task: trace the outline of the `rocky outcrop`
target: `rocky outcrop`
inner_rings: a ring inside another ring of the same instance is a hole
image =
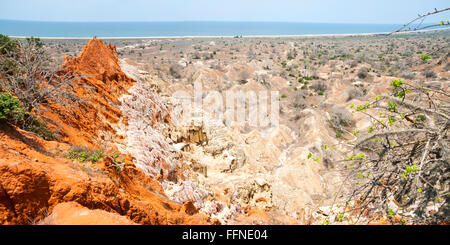
[[[55,105],[52,109],[53,113],[47,115],[55,121],[54,127],[61,135],[61,139],[74,145],[87,145],[94,146],[99,144],[103,141],[114,140],[114,137],[107,136],[114,133],[112,125],[117,124],[122,117],[122,113],[118,107],[120,104],[119,97],[126,92],[136,81],[124,74],[120,68],[116,50],[114,46],[106,45],[99,39],[92,39],[84,48],[79,57],[65,57],[62,67],[68,73],[79,77],[73,92],[80,98],[76,103],[69,105]]]
[[[281,115],[279,127],[263,129],[237,125],[226,125],[220,120],[211,124],[208,117],[201,127],[191,129],[182,127],[170,132],[171,145],[182,153],[182,170],[186,167],[193,171],[183,171],[186,181],[181,183],[192,183],[185,185],[168,185],[164,188],[174,200],[192,200],[200,211],[213,217],[217,217],[226,224],[262,224],[311,223],[311,210],[320,204],[333,198],[332,194],[340,180],[336,173],[327,170],[333,159],[323,157],[326,153],[323,149],[323,145],[333,145],[338,144],[334,133],[325,122],[330,121],[325,110],[308,108],[310,103],[299,90],[293,105],[282,104],[283,113]],[[228,74],[217,76],[208,69],[196,69],[192,80],[201,82],[205,91],[212,89],[220,89],[225,85],[232,91],[267,90],[266,86],[257,83],[253,78],[244,83],[232,83],[231,79],[237,79],[239,72],[230,65]],[[192,85],[160,80],[152,78],[152,85],[168,97],[175,91],[182,90],[189,93],[195,90]],[[273,89],[283,88],[287,91],[294,91],[283,78],[272,77],[272,79],[266,79]],[[321,158],[319,163],[307,158],[309,151]],[[148,80],[144,76],[130,69],[136,80]],[[286,119],[291,117],[298,117],[293,121]],[[194,193],[191,197],[183,193]],[[200,202],[191,198],[201,198]],[[131,65],[122,64],[129,69]],[[208,94],[203,100],[208,101]],[[341,157],[332,155],[335,159]],[[207,190],[206,194],[200,190]],[[293,217],[289,220],[286,216]]]

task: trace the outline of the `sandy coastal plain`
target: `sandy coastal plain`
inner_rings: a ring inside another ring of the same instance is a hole
[[[392,80],[399,79],[447,91],[450,83],[449,29],[392,35],[364,34],[245,37],[198,37],[98,38],[88,42],[88,38],[41,38],[56,64],[70,64],[73,69],[90,69],[98,65],[92,84],[93,91],[107,91],[114,95],[107,94],[98,97],[106,108],[115,107],[104,118],[114,119],[109,128],[111,135],[101,135],[103,150],[116,149],[129,156],[130,162],[152,179],[147,190],[165,202],[160,204],[172,219],[163,222],[195,222],[202,215],[208,216],[207,222],[225,224],[320,224],[325,222],[333,224],[382,223],[380,209],[361,217],[351,212],[343,216],[342,204],[346,202],[355,180],[348,177],[343,159],[354,152],[354,142],[360,133],[367,133],[374,121],[367,115],[353,112],[352,107],[372,101],[377,95],[390,93]],[[167,114],[177,102],[173,98],[177,91],[195,94],[195,84],[201,84],[203,100],[212,103],[213,96],[208,91],[213,91],[225,97],[228,91],[277,91],[279,95],[279,120],[275,127],[258,127],[247,122],[242,124],[229,124],[220,119],[217,124],[208,124],[175,126]],[[159,223],[158,217],[146,220],[131,213],[142,204],[137,205],[122,214],[137,223]],[[99,171],[95,165],[84,165],[82,170],[95,180]],[[408,210],[403,210],[393,201],[388,204],[404,217],[408,216]],[[153,111],[147,115],[144,107],[151,102]],[[56,222],[50,217],[57,217],[57,212],[41,222]],[[184,213],[178,217],[169,215],[174,211]],[[146,191],[134,189],[133,195],[138,195]],[[128,84],[122,86],[119,81],[125,77]],[[112,76],[105,67],[110,67],[115,72]],[[115,222],[121,222],[121,217],[112,217]],[[431,57],[424,60],[421,54],[427,54]],[[80,208],[73,204],[65,204],[75,209]],[[105,81],[115,85],[108,88]],[[436,205],[429,210],[438,210]]]
[[[391,81],[396,78],[412,81],[421,81],[436,86],[449,87],[450,65],[446,49],[450,40],[449,30],[439,30],[386,36],[369,34],[351,35],[328,35],[271,37],[173,37],[141,39],[104,39],[115,45],[124,71],[128,71],[134,78],[148,81],[164,95],[170,97],[177,89],[192,92],[194,82],[201,82],[204,91],[217,91],[223,94],[227,91],[264,89],[280,91],[280,126],[275,130],[265,131],[247,126],[226,126],[197,129],[206,135],[209,143],[191,142],[183,148],[199,173],[193,178],[200,186],[209,186],[219,193],[227,193],[225,198],[242,207],[248,206],[272,214],[270,223],[289,223],[291,219],[309,222],[321,220],[312,214],[321,207],[333,205],[346,195],[338,188],[343,180],[340,162],[353,147],[347,143],[355,139],[354,130],[366,131],[371,122],[368,118],[351,112],[350,105],[367,102],[378,94],[388,92]],[[78,54],[86,40],[45,40],[55,57]],[[233,223],[235,209],[231,206],[216,216],[223,222]],[[318,163],[307,159],[308,152],[312,152],[320,159]],[[427,61],[421,60],[421,53],[431,54],[433,58]],[[324,150],[323,145],[334,146],[334,150]]]

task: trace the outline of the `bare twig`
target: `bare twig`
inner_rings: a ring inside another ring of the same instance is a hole
[[[390,33],[386,34],[387,35],[391,35],[395,33],[401,32],[416,31],[426,29],[433,27],[445,25],[450,25],[450,23],[436,24],[430,25],[423,27],[418,28],[414,28],[410,30],[405,30],[405,28],[409,27],[411,24],[419,20],[422,20],[428,16],[433,15],[447,11],[449,11],[450,9],[450,8],[447,8],[439,10],[435,9],[435,11],[426,13],[427,14],[420,15],[406,24],[403,25],[403,27],[396,30]]]

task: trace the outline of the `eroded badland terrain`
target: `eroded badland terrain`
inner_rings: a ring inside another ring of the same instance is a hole
[[[343,217],[341,208],[350,190],[343,159],[354,151],[354,141],[371,127],[373,119],[362,113],[353,113],[350,106],[363,104],[391,91],[391,80],[419,81],[426,86],[447,91],[450,83],[449,31],[384,36],[248,38],[203,38],[120,40],[45,40],[45,47],[61,65],[62,70],[84,74],[78,82],[86,86],[76,90],[76,94],[88,102],[75,106],[54,105],[48,115],[56,122],[53,126],[59,140],[50,141],[7,123],[0,123],[0,224],[285,224],[358,223],[381,223],[385,219],[375,210],[362,216],[349,212]],[[202,101],[213,101],[215,94],[207,91],[216,91],[224,96],[227,91],[279,91],[279,123],[270,127],[261,127],[249,124],[228,123],[221,119],[212,124],[206,123],[179,126],[172,113],[181,102],[172,95],[179,90],[195,95],[194,84],[202,84]],[[75,150],[101,150],[104,156],[94,163],[69,154]],[[431,54],[431,59],[420,59],[423,53]]]

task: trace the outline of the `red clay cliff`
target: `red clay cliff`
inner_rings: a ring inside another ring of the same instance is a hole
[[[79,57],[75,58],[67,57],[62,65],[64,70],[82,75],[78,83],[84,88],[76,88],[75,93],[88,102],[69,108],[58,104],[54,109],[58,112],[48,115],[58,122],[61,135],[59,141],[46,141],[33,133],[24,131],[4,122],[0,122],[0,224],[184,224],[206,224],[212,222],[209,218],[198,213],[195,208],[173,202],[168,199],[157,181],[147,176],[131,163],[131,158],[127,156],[124,170],[118,173],[111,165],[111,159],[106,157],[94,164],[77,162],[67,158],[67,150],[73,145],[81,145],[101,149],[102,132],[109,132],[114,135],[113,125],[119,121],[123,116],[117,107],[120,103],[118,99],[135,81],[124,74],[119,65],[115,46],[105,45],[100,39],[93,39],[84,48]]]

